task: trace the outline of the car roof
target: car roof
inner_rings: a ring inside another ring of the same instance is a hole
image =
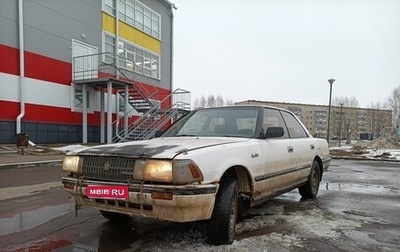
[[[202,108],[197,109],[200,110],[216,109],[223,108],[255,108],[259,109],[264,108],[277,109],[275,110],[285,111],[291,113],[292,113],[291,111],[281,108],[273,106],[265,105],[243,104],[239,104],[241,105],[234,105],[220,106],[216,107]]]

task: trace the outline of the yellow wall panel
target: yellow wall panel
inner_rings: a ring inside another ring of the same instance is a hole
[[[119,27],[120,37],[132,42],[145,48],[158,54],[160,54],[161,50],[161,45],[160,41],[157,40],[141,31],[134,28],[122,22],[119,22],[120,26]]]
[[[115,18],[103,12],[103,30],[104,30],[115,35]]]
[[[158,54],[161,54],[161,42],[158,40],[135,28],[125,23],[120,21],[119,24],[119,36],[124,39],[128,41],[138,45],[151,51]],[[103,12],[103,29],[108,32],[115,34],[115,18]]]

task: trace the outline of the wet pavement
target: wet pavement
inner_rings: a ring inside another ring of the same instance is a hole
[[[94,209],[82,208],[75,218],[74,205],[68,194],[63,191],[58,179],[62,174],[60,166],[32,167],[21,169],[0,169],[0,251],[164,251],[329,251],[400,251],[400,217],[398,213],[400,206],[400,164],[391,162],[358,161],[350,160],[333,160],[331,168],[324,175],[317,200],[302,200],[297,191],[292,191],[266,203],[259,207],[247,210],[241,216],[237,229],[237,238],[233,244],[215,247],[205,243],[205,222],[185,223],[174,223],[134,217],[122,223],[113,223],[106,220]],[[15,193],[5,200],[3,191],[11,190]]]
[[[0,231],[0,235],[6,235],[20,232],[28,230],[38,226],[58,217],[63,216],[69,213],[73,212],[74,206],[75,205],[71,202],[59,205],[53,206],[44,206],[33,210],[20,212],[15,215],[11,217],[0,218],[0,224],[1,228]]]
[[[0,146],[0,169],[21,168],[38,166],[42,166],[57,165],[61,164],[65,153],[62,153],[43,148],[27,148],[22,154],[22,149],[19,149],[13,146]]]
[[[260,207],[246,211],[238,224],[237,239],[232,245],[221,246],[217,249],[205,243],[205,222],[179,224],[132,217],[129,222],[113,224],[105,220],[95,209],[82,209],[76,218],[74,204],[70,196],[62,190],[60,178],[63,174],[61,167],[64,154],[51,151],[22,153],[14,148],[0,153],[0,251],[7,251],[178,251],[313,251],[400,251],[400,217],[397,213],[400,208],[400,163],[377,161],[364,161],[335,159],[322,180],[318,199],[310,201],[302,201],[296,190],[268,202]]]

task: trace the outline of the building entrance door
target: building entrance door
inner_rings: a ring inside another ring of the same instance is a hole
[[[73,69],[73,80],[90,79],[98,77],[98,66],[99,58],[98,60],[99,55],[96,53],[98,52],[97,47],[95,47],[77,40],[72,40],[72,47]]]

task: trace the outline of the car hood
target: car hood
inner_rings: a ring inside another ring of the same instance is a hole
[[[174,158],[177,155],[199,149],[221,145],[240,142],[248,141],[248,138],[217,137],[168,137],[164,138],[159,138],[148,140],[128,142],[126,143],[109,144],[100,146],[96,146],[70,152],[66,155],[83,155],[112,156],[120,156],[136,158],[147,158],[170,159]]]

